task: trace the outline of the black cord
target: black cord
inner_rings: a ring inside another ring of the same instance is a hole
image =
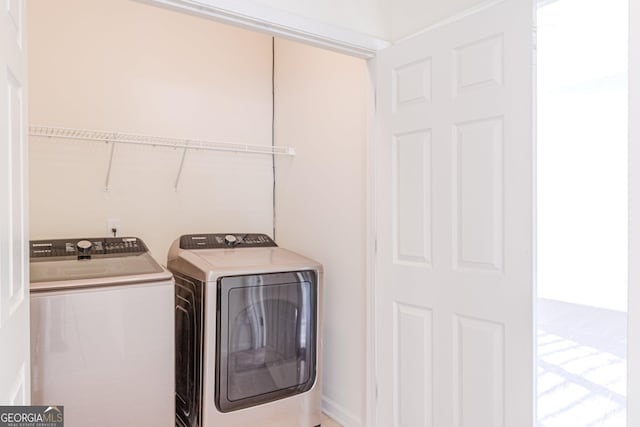
[[[272,114],[271,131],[272,147],[275,147],[275,37],[272,37],[272,77],[271,81],[272,85]],[[272,198],[273,204],[272,208],[273,226],[273,240],[276,241],[276,179],[275,156],[275,151],[272,155],[272,169],[273,179]]]

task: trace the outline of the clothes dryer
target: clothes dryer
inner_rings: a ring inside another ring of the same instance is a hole
[[[235,233],[186,235],[175,241],[169,252],[167,266],[175,276],[176,366],[176,425],[183,427],[245,427],[254,425],[264,427],[313,427],[321,425],[321,323],[322,267],[318,262],[279,247],[267,235]]]

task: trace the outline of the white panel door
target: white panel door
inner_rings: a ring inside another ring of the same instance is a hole
[[[29,292],[27,240],[26,187],[25,179],[26,149],[26,64],[24,23],[26,2],[22,0],[0,0],[0,404],[24,405],[30,402],[29,309]]]
[[[484,7],[383,50],[377,58],[377,120],[380,127],[376,148],[376,211],[378,236],[376,288],[377,427],[524,427],[534,425],[533,221],[534,205],[534,141],[533,6],[531,0],[503,0]]]
[[[628,262],[629,270],[628,295],[628,362],[627,426],[640,426],[640,3],[636,0],[629,0],[630,13],[629,30],[630,34],[629,59],[629,193],[629,258]]]

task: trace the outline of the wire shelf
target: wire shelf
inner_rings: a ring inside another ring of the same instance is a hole
[[[295,156],[295,149],[291,147],[277,146],[266,146],[191,139],[185,139],[109,131],[42,126],[30,125],[29,130],[29,135],[34,136],[61,139],[112,143],[110,152],[105,181],[105,191],[109,191],[110,179],[115,147],[117,143],[159,147],[182,148],[182,154],[174,186],[177,192],[186,156],[187,150],[197,150],[258,154]]]
[[[200,150],[275,155],[286,155],[291,156],[295,155],[295,149],[291,147],[254,145],[195,139],[185,139],[109,131],[54,127],[30,125],[29,130],[29,135],[62,139],[110,142],[138,145],[157,146]]]

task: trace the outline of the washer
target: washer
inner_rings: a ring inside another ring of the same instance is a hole
[[[45,240],[30,241],[31,313],[32,405],[65,405],[65,427],[168,426],[175,425],[174,392],[174,320],[173,316],[174,284],[172,275],[152,258],[142,239],[131,238],[104,238]]]
[[[317,262],[279,247],[265,234],[229,233],[189,235],[182,236],[170,247],[167,266],[174,274],[176,285],[176,425],[183,427],[312,427],[321,425],[321,320],[322,266]]]

